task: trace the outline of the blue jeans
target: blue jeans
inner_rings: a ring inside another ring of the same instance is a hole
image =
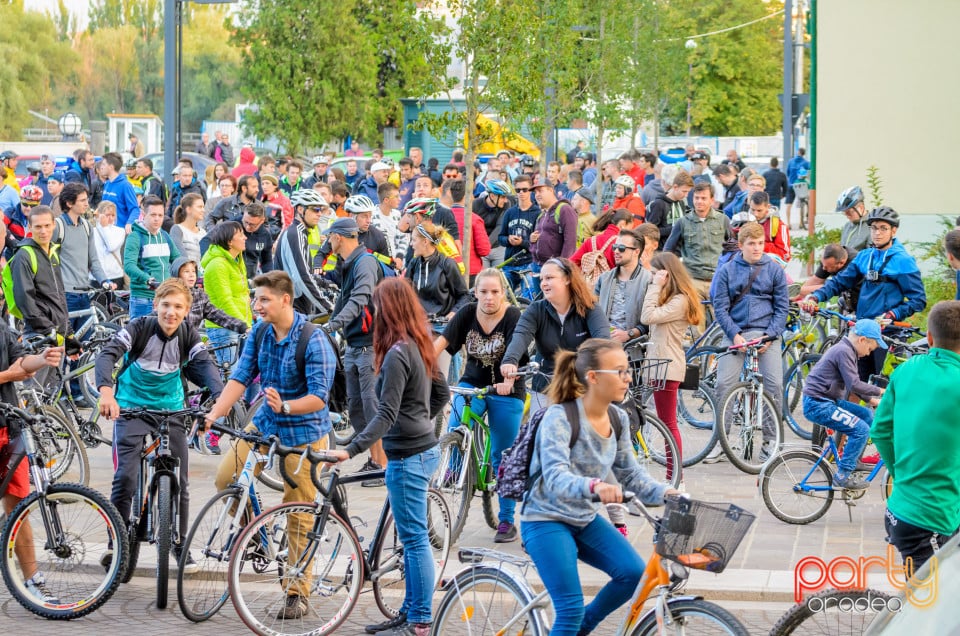
[[[239,340],[239,333],[223,328],[208,328],[206,332],[208,343],[211,347],[220,347],[231,344],[236,344]],[[219,364],[228,363],[235,363],[238,358],[237,347],[225,347],[227,348],[217,349],[213,352]],[[260,386],[258,382],[254,382],[244,390],[244,398],[249,406],[257,396]],[[227,378],[221,378],[226,382]]]
[[[153,298],[145,298],[130,296],[129,301],[129,317],[132,319],[148,315],[153,312]]]
[[[428,516],[427,493],[429,482],[439,465],[439,448],[435,447],[407,458],[387,460],[385,483],[398,537],[404,548],[405,595],[400,612],[405,612],[409,623],[432,623],[432,603],[435,572],[432,552],[428,534]]]
[[[538,573],[551,597],[555,612],[555,621],[550,632],[551,636],[574,636],[591,632],[609,615],[631,598],[644,572],[645,563],[629,543],[606,518],[597,515],[592,522],[582,528],[557,521],[524,521],[520,527],[524,546],[536,565]],[[611,579],[598,593],[589,605],[583,606],[583,592],[578,570],[578,557],[587,564],[610,575]]]
[[[83,310],[91,308],[91,300],[86,294],[72,293],[66,293],[67,307],[68,312]],[[79,379],[70,380],[70,389],[71,395],[75,398],[82,397]],[[84,316],[70,319],[71,330],[75,332],[83,323],[87,320],[88,316]],[[77,367],[78,363],[70,361],[69,368],[72,371]]]
[[[501,460],[502,452],[513,444],[518,434],[523,413],[524,401],[512,396],[502,396],[489,393],[485,398],[471,400],[471,412],[480,417],[487,413],[487,420],[490,430],[492,477],[496,477]],[[516,500],[499,497],[499,521],[513,524],[514,520]],[[448,431],[460,426],[465,399],[457,394],[453,399]],[[461,382],[458,386],[473,388],[469,383]]]
[[[821,426],[847,434],[847,440],[842,456],[838,462],[838,472],[848,474],[855,469],[858,461],[866,445],[873,416],[868,408],[842,400],[834,401],[803,396],[803,413],[807,419]]]

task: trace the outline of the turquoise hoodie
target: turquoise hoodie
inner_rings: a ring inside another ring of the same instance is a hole
[[[154,291],[147,287],[148,279],[153,278],[159,283],[171,276],[171,264],[181,255],[168,233],[161,229],[155,234],[150,234],[140,222],[135,222],[126,240],[123,253],[124,271],[130,279],[131,296],[142,298],[154,299]]]

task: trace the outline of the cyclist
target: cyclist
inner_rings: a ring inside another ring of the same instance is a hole
[[[900,224],[899,214],[889,206],[872,209],[867,219],[874,246],[859,252],[849,265],[826,282],[824,286],[807,297],[803,307],[810,311],[815,311],[818,304],[860,284],[860,295],[857,303],[856,318],[880,318],[897,321],[906,319],[926,306],[926,297],[923,282],[916,261],[895,238]],[[870,356],[859,360],[860,378],[865,380],[882,370],[886,352],[879,348]]]
[[[468,286],[472,286],[478,272],[482,270],[484,263],[488,261],[491,251],[491,246],[486,227],[480,214],[474,213],[471,217],[471,237],[469,255],[469,275]],[[466,183],[463,179],[448,179],[443,182],[439,201],[449,207],[457,221],[462,236],[464,235],[465,211],[464,202]],[[500,249],[501,255],[497,260],[498,263],[503,261],[502,253]],[[496,231],[499,235],[500,223],[498,220]]]
[[[496,242],[501,233],[507,210],[512,209],[515,203],[509,184],[499,179],[491,179],[485,183],[486,192],[483,196],[474,200],[472,204],[472,212],[479,216],[483,221],[489,243],[493,247],[489,254],[483,256],[483,267],[494,267],[500,264],[505,258],[505,249]],[[471,266],[471,271],[475,274],[479,269]]]
[[[503,451],[512,445],[518,433],[524,408],[525,388],[524,383],[505,378],[500,371],[500,365],[521,314],[520,310],[505,301],[506,289],[500,271],[490,267],[478,273],[474,291],[477,301],[460,308],[434,343],[438,355],[442,352],[452,355],[466,347],[467,362],[458,386],[477,388],[493,385],[497,390],[471,403],[472,412],[481,417],[486,413],[490,431],[490,441],[493,476],[496,476]],[[499,522],[494,542],[499,543],[514,542],[519,534],[514,524],[515,500],[499,497]],[[448,429],[452,430],[458,426],[464,405],[464,397],[455,396]],[[525,354],[519,363],[526,364]]]
[[[258,432],[266,436],[277,435],[283,445],[324,450],[331,427],[327,402],[336,371],[336,354],[327,337],[318,329],[309,329],[303,369],[294,362],[295,352],[305,334],[306,318],[295,310],[293,304],[294,284],[284,271],[275,270],[256,277],[253,282],[255,289],[254,309],[262,320],[255,325],[229,381],[206,417],[207,426],[228,413],[259,374],[266,401],[257,411],[248,430]],[[287,597],[277,616],[278,620],[297,620],[309,612],[309,598],[312,587],[312,567],[308,563],[297,578],[284,581]],[[308,470],[299,470],[300,456],[293,454],[285,458],[286,473],[296,484],[295,488],[284,481],[283,502],[313,501],[317,492]],[[308,540],[314,517],[309,513],[294,513],[287,516],[286,536],[289,542],[288,564],[297,562]],[[247,442],[236,441],[231,452],[225,453],[217,470],[216,485],[218,491],[227,487],[241,471],[251,447]]]
[[[635,460],[629,436],[629,419],[616,405],[625,399],[631,376],[628,359],[620,344],[608,339],[589,338],[575,351],[561,351],[556,357],[556,374],[548,389],[553,405],[545,412],[537,434],[530,470],[535,479],[525,495],[521,515],[521,532],[524,543],[553,602],[555,616],[551,636],[571,636],[590,633],[611,613],[630,599],[644,571],[644,562],[621,534],[598,513],[599,505],[589,500],[595,493],[605,505],[622,501],[621,487],[602,481],[611,471],[626,489],[634,491],[644,502],[657,503],[678,492],[654,480]],[[578,558],[612,577],[585,608],[577,565]],[[565,402],[574,402],[579,418],[579,435],[572,440],[572,425],[566,414]]]
[[[39,205],[30,212],[28,228],[33,235],[20,242],[20,247],[10,262],[10,267],[15,303],[22,313],[25,332],[46,335],[55,330],[58,334],[66,335],[72,332],[69,325],[68,312],[57,245],[51,242],[55,227],[52,209]]]
[[[313,278],[315,271],[314,261],[321,244],[319,223],[323,209],[330,207],[318,192],[312,189],[300,189],[293,193],[292,203],[295,211],[295,221],[278,236],[272,269],[285,271],[294,283],[294,307],[298,312],[308,315],[315,313],[323,307],[321,291]]]
[[[860,186],[854,185],[843,191],[837,201],[836,211],[841,212],[847,217],[847,223],[841,228],[841,245],[858,252],[872,244],[868,218],[865,207],[863,192]]]
[[[869,487],[869,483],[852,474],[868,441],[873,415],[869,408],[842,399],[845,394],[853,393],[865,400],[869,406],[877,406],[885,389],[860,381],[857,369],[858,359],[868,356],[876,349],[886,350],[887,346],[882,337],[879,323],[870,319],[860,319],[843,340],[828,349],[810,372],[803,387],[803,413],[808,420],[822,427],[832,429],[846,434],[847,440],[842,455],[837,462],[837,471],[833,480],[835,484],[848,490],[862,490]]]
[[[131,319],[149,314],[153,308],[154,291],[159,283],[170,276],[170,264],[181,255],[169,234],[161,228],[164,220],[163,204],[159,198],[152,196],[146,196],[141,203],[142,213],[141,220],[133,222],[133,230],[129,233],[124,246],[123,259],[124,271],[130,279],[131,294],[129,301],[129,312]]]
[[[644,221],[646,213],[646,208],[641,197],[636,194],[636,183],[633,178],[628,175],[621,175],[614,180],[615,188],[615,199],[613,203],[613,209],[627,209],[633,216],[635,221],[634,226],[638,225]]]
[[[159,285],[153,299],[155,315],[133,319],[103,347],[96,361],[96,382],[100,395],[100,415],[115,421],[113,439],[114,474],[110,499],[124,520],[129,519],[138,477],[140,458],[146,436],[153,432],[152,426],[140,419],[120,417],[120,409],[140,408],[174,410],[183,408],[185,397],[182,374],[193,383],[209,390],[212,396],[217,397],[224,387],[218,372],[197,331],[185,321],[193,302],[191,290],[179,279],[167,279]],[[189,457],[185,430],[177,426],[170,428],[170,449],[180,462],[179,483],[179,537],[185,537],[189,526]],[[185,572],[196,571],[197,566],[188,553],[184,559]],[[108,549],[101,563],[108,566],[113,551]],[[175,558],[180,562],[182,546],[174,545]],[[122,360],[124,365],[114,381],[115,365]],[[144,342],[142,350],[133,351],[137,342]]]
[[[765,244],[764,249],[765,253],[776,255],[785,261],[789,261],[791,254],[789,228],[786,223],[782,221],[776,213],[771,214],[771,206],[768,192],[761,190],[750,194],[747,199],[750,212],[758,223],[763,227],[765,235]]]
[[[647,210],[647,222],[656,225],[660,230],[659,248],[661,249],[670,235],[674,224],[690,210],[686,203],[688,195],[693,187],[693,180],[689,173],[680,169],[673,178],[671,185],[665,193],[656,197]]]
[[[777,338],[760,347],[759,363],[765,387],[772,397],[778,410],[782,399],[782,368],[780,336],[785,329],[789,306],[786,277],[783,268],[764,252],[765,241],[764,230],[758,223],[748,222],[741,227],[737,238],[742,251],[717,272],[716,287],[711,298],[716,318],[725,334],[721,346],[741,345],[750,340],[764,336]],[[737,381],[743,366],[741,354],[724,356],[718,362],[717,394],[722,400],[731,386]],[[763,443],[759,457],[764,460],[776,451],[771,444],[773,440],[772,422],[765,417],[763,421]],[[722,448],[716,448],[704,461],[722,459]]]
[[[850,248],[845,247],[837,243],[832,243],[825,246],[821,257],[819,266],[811,277],[807,278],[800,290],[800,296],[804,297],[821,288],[829,278],[840,272],[851,263],[857,253]],[[841,312],[847,314],[855,313],[859,295],[859,284],[852,289],[841,292],[839,296]]]
[[[48,348],[38,355],[25,355],[22,346],[14,333],[4,321],[0,322],[0,401],[14,405],[20,404],[15,383],[26,380],[45,367],[59,367],[64,350],[60,347]],[[23,574],[27,590],[41,602],[57,604],[59,600],[45,585],[44,574],[38,570],[30,525],[23,531],[17,533],[17,543],[13,549]],[[31,490],[28,461],[21,461],[12,476],[6,492],[2,494],[4,511],[8,516],[22,499],[30,495]],[[10,422],[0,421],[0,483],[6,478],[12,451],[10,444],[15,434],[11,435]]]
[[[412,244],[412,236],[417,226],[426,223],[430,223],[438,228],[440,239],[437,245],[438,250],[443,254],[453,259],[457,264],[461,274],[466,271],[462,261],[462,245],[459,240],[459,233],[456,221],[451,210],[439,204],[435,198],[415,198],[403,209],[400,222],[398,224],[398,231],[411,236],[404,262],[408,268],[414,256]],[[452,222],[457,234],[453,234],[446,219]],[[419,187],[424,180],[421,176],[417,182]]]
[[[519,175],[514,183],[518,203],[504,213],[501,230],[498,239],[499,244],[505,248],[503,260],[512,259],[510,264],[502,268],[514,290],[519,290],[521,286],[521,277],[518,271],[529,267],[532,259],[530,252],[530,236],[533,232],[541,211],[532,194],[533,179],[527,175]]]

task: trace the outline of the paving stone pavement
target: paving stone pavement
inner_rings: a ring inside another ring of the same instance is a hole
[[[687,492],[697,500],[735,503],[757,515],[757,519],[727,570],[720,575],[693,571],[686,590],[716,601],[739,617],[753,634],[766,634],[780,615],[790,607],[793,590],[793,568],[799,559],[813,555],[828,561],[837,556],[886,555],[882,518],[883,506],[878,485],[871,488],[852,510],[852,521],[848,520],[846,506],[838,500],[823,518],[808,526],[793,526],[780,522],[766,510],[756,484],[758,478],[741,473],[728,463],[695,466],[685,471],[684,481]],[[14,628],[18,636],[58,633],[106,635],[135,632],[140,636],[187,631],[192,634],[241,634],[247,632],[229,602],[213,620],[196,626],[183,618],[176,606],[175,579],[171,581],[171,605],[166,611],[153,607],[152,550],[146,545],[142,550],[143,566],[130,584],[122,585],[112,599],[93,615],[68,623],[55,623],[36,618],[25,610],[0,585],[0,624]],[[193,453],[190,461],[191,507],[195,513],[214,493],[213,478],[219,458]],[[485,525],[479,496],[474,502],[459,545],[494,547],[513,553],[521,553],[520,543],[496,545],[492,542],[494,531]],[[374,524],[385,495],[384,488],[349,487],[350,513]],[[337,633],[360,634],[365,624],[382,620],[368,587],[350,618]],[[109,494],[112,468],[108,447],[89,450],[93,475],[90,486]],[[652,553],[651,532],[645,519],[629,516],[630,541],[643,557]],[[584,591],[589,597],[606,582],[604,575],[582,564],[580,570]],[[453,551],[443,577],[450,578],[460,567]],[[599,634],[614,634],[620,617],[595,632]],[[279,502],[279,495],[262,488],[266,505]],[[365,458],[359,457],[346,464],[343,471],[356,470]]]

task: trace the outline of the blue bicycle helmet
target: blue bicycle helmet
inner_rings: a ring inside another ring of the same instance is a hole
[[[495,179],[485,182],[486,191],[490,194],[504,196],[510,194],[510,187],[505,181]]]

